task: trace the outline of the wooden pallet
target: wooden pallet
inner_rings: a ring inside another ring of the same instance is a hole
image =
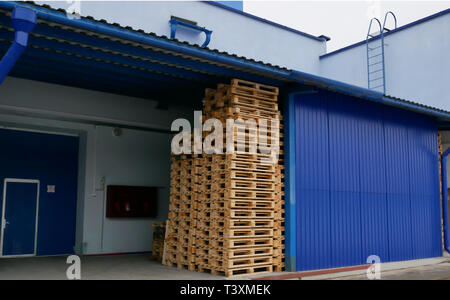
[[[253,238],[269,238],[273,237],[273,229],[267,228],[258,228],[240,229],[236,229],[218,228],[215,230],[211,231],[211,237],[218,239],[229,239],[246,238],[244,239]]]
[[[267,173],[263,172],[249,171],[240,170],[242,171],[234,170],[215,170],[215,177],[214,177],[216,181],[224,181],[229,179],[240,180],[251,180],[257,182],[274,182],[275,180],[275,174]]]
[[[263,265],[259,266],[256,266],[242,267],[230,269],[224,271],[224,275],[227,277],[243,275],[257,274],[264,273],[273,272],[273,265]],[[220,274],[219,270],[217,274]]]
[[[211,208],[215,210],[223,211],[233,209],[260,210],[258,209],[268,210],[272,210],[277,212],[274,201],[266,200],[250,200],[234,199],[230,199],[215,197],[215,201],[212,203]]]
[[[267,191],[271,191],[276,192],[278,187],[274,182],[260,182],[248,180],[235,180],[231,179],[226,181],[220,182],[213,182],[212,186],[212,190],[216,191],[226,189],[231,189],[250,190]],[[281,187],[278,188],[281,189]]]
[[[208,107],[207,111],[211,111],[213,109],[220,109],[227,106],[234,107],[240,107],[255,108],[263,111],[270,112],[274,112],[279,113],[278,106],[278,102],[269,101],[238,95],[230,95],[218,99],[214,99],[212,104]]]

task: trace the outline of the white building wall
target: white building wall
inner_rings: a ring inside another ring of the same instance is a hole
[[[178,2],[168,1],[86,1],[81,3],[81,16],[91,16],[97,19],[104,19],[111,23],[116,23],[138,29],[170,37],[170,26],[169,21],[172,15],[197,22],[201,26],[213,31],[209,48],[218,50],[292,69],[296,69],[306,72],[318,74],[319,70],[319,56],[326,53],[326,43],[242,15],[207,3],[182,1]],[[176,39],[202,45],[205,39],[205,34],[182,28],[177,31]],[[39,4],[47,4],[55,8],[67,9],[69,5],[66,1],[38,1]]]
[[[8,77],[0,87],[0,126],[4,126],[78,134],[80,138],[80,170],[78,188],[76,248],[78,252],[83,248],[85,254],[151,251],[152,241],[152,222],[156,220],[162,221],[167,219],[169,200],[170,166],[170,134],[125,129],[122,136],[118,138],[112,136],[112,127],[98,126],[96,134],[94,125],[52,120],[42,118],[13,115],[7,106],[48,110],[60,112],[81,114],[89,116],[112,118],[118,120],[163,126],[169,129],[173,120],[180,117],[191,117],[191,112],[187,108],[188,115],[174,110],[155,110],[156,103],[152,101],[62,86],[15,78]],[[131,219],[121,220],[104,218],[104,193],[101,189],[101,178],[105,176],[106,184],[158,186],[158,213],[156,219]]]
[[[450,111],[450,14],[446,14],[386,36],[385,40],[386,74],[386,94],[439,108]],[[366,46],[364,44],[320,59],[320,72],[322,76],[367,88],[367,71]]]

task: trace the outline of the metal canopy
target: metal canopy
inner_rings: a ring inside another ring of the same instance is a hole
[[[174,104],[186,103],[200,109],[205,88],[215,88],[218,83],[228,83],[232,77],[280,87],[285,94],[299,89],[311,87],[328,90],[379,103],[417,112],[435,117],[441,129],[450,129],[450,112],[390,96],[379,92],[314,75],[269,64],[228,53],[210,49],[131,28],[88,17],[77,19],[68,18],[65,10],[55,10],[45,5],[38,5],[32,2],[0,1],[0,53],[4,53],[10,46],[14,38],[14,32],[10,18],[12,9],[17,6],[29,7],[37,13],[38,24],[30,35],[29,45],[11,72],[11,76],[93,90],[154,100],[159,102],[160,107],[167,107]]]
[[[200,103],[206,87],[214,88],[218,83],[228,82],[235,77],[280,86],[280,81],[260,74],[251,73],[247,70],[207,61],[139,43],[78,28],[68,26],[47,20],[40,16],[37,26],[30,35],[28,47],[11,72],[10,76],[112,93],[137,97],[159,101],[164,107],[170,104],[191,102]],[[10,16],[11,11],[0,6],[0,53],[5,53],[14,40],[14,32]],[[39,12],[45,12],[46,8],[27,4],[19,4],[28,5]],[[66,17],[64,13],[56,11],[51,12]],[[76,21],[82,22],[91,20],[81,19]],[[174,43],[178,42],[167,40]],[[110,27],[119,27],[114,25]]]

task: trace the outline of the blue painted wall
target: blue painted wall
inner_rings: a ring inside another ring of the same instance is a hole
[[[75,236],[78,160],[78,137],[0,129],[0,178],[0,190],[3,190],[4,178],[34,179],[40,180],[39,214],[37,248],[37,255],[45,255],[68,254],[73,253],[73,248],[75,241]],[[55,193],[47,193],[47,185],[55,185]]]
[[[296,253],[297,270],[305,270],[365,264],[368,256],[377,254],[383,262],[442,256],[437,133],[433,120],[417,114],[329,92],[321,91],[316,93],[295,95],[296,175],[296,212],[297,216]]]

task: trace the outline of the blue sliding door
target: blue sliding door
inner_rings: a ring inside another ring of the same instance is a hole
[[[384,262],[436,257],[442,255],[437,130],[433,118],[332,92],[320,91],[315,93],[297,94],[295,98],[296,217],[296,270],[306,270],[339,267],[365,264],[368,256],[377,255]]]

